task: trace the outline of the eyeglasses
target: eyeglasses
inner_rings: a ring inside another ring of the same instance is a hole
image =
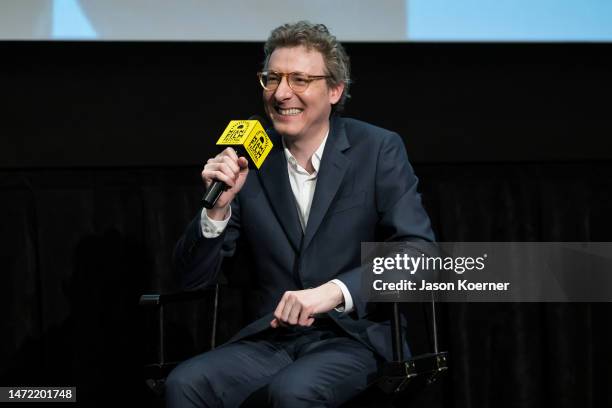
[[[310,75],[299,72],[284,73],[273,71],[264,71],[257,74],[261,85],[265,90],[270,91],[276,90],[282,81],[283,77],[287,77],[287,83],[292,90],[297,93],[304,92],[308,87],[311,82],[316,80],[330,78],[330,75]]]

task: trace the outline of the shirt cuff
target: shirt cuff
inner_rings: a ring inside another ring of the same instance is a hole
[[[231,205],[229,208],[227,217],[223,221],[214,220],[208,217],[206,208],[202,208],[201,219],[200,223],[202,234],[205,238],[217,238],[225,229],[231,217]]]
[[[352,297],[347,287],[343,282],[338,279],[334,279],[329,282],[334,283],[339,286],[343,294],[344,300],[344,306],[339,306],[335,308],[336,311],[344,314],[348,314],[354,310],[354,306],[353,302]]]

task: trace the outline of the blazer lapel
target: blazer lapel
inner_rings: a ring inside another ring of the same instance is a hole
[[[344,127],[338,118],[333,118],[330,127],[330,134],[322,157],[314,195],[304,237],[303,249],[307,248],[319,227],[328,209],[340,186],[350,162],[342,152],[349,148],[350,146]]]
[[[262,167],[257,173],[261,181],[270,204],[278,220],[288,237],[291,244],[298,253],[302,239],[302,230],[297,211],[297,206],[291,188],[288,176],[287,163],[283,150],[282,143],[279,135],[272,131],[268,131],[269,134],[273,141],[273,148]]]

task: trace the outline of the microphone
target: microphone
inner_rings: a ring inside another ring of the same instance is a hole
[[[224,147],[232,146],[239,157],[243,156],[249,161],[249,167],[255,166],[258,170],[273,147],[273,143],[267,134],[262,124],[265,123],[261,117],[254,115],[247,120],[231,120],[228,125],[216,143],[217,146]],[[213,180],[202,199],[205,209],[212,209],[220,196],[228,187],[224,182],[217,180]]]

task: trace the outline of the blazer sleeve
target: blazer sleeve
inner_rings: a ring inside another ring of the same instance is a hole
[[[417,190],[418,180],[409,162],[404,144],[400,136],[394,133],[390,133],[385,135],[381,143],[376,162],[375,189],[375,198],[378,215],[377,231],[381,241],[431,242],[435,240],[428,215],[422,205],[420,194]],[[367,315],[371,306],[363,296],[361,292],[361,280],[364,273],[370,273],[369,268],[360,266],[341,274],[337,277],[346,285],[352,296],[357,317],[362,318]]]
[[[239,197],[237,196],[231,203],[232,215],[224,231],[217,238],[204,238],[201,229],[201,212],[192,220],[175,246],[173,257],[176,278],[183,290],[192,290],[212,285],[216,283],[223,258],[234,255],[236,242],[240,235],[240,212]]]

